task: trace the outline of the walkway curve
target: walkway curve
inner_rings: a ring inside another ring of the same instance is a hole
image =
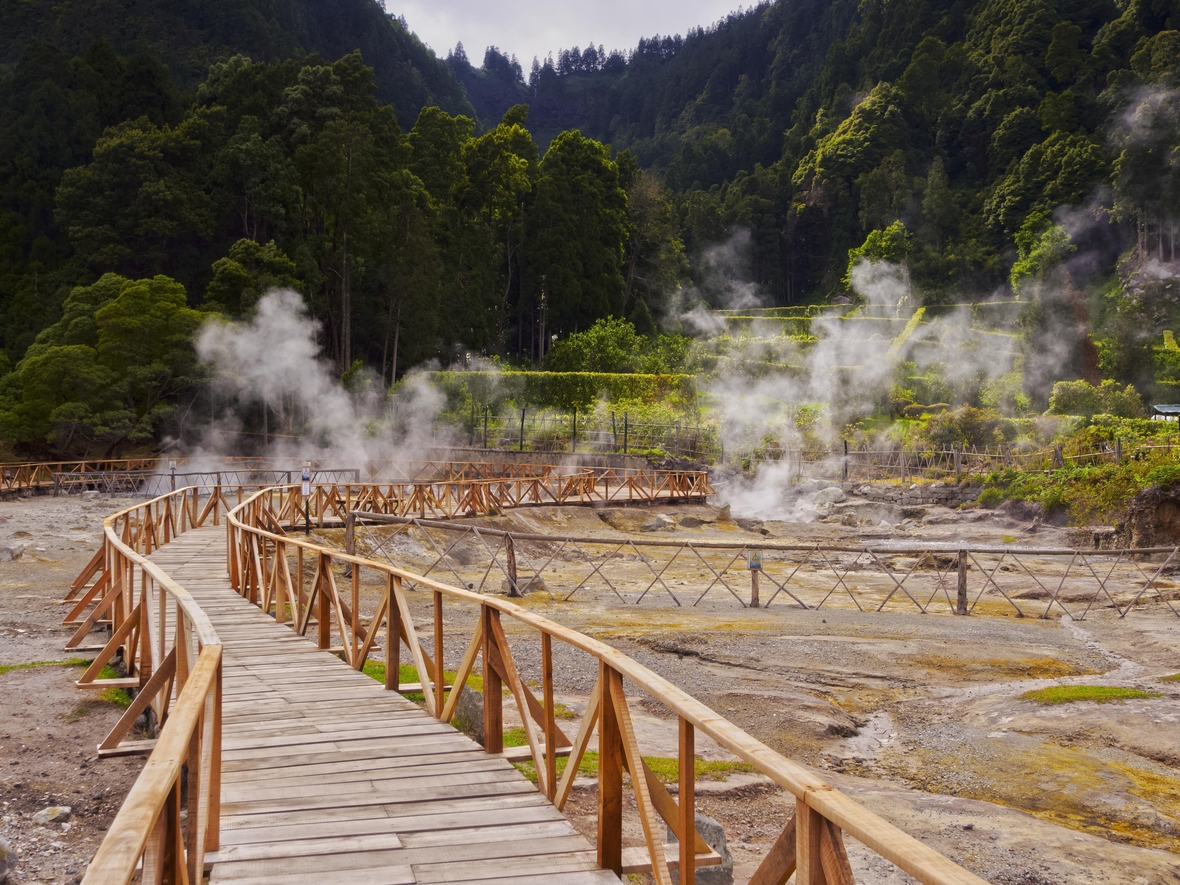
[[[210,527],[190,531],[154,553],[150,560],[183,586],[206,614],[222,642],[223,679],[220,850],[206,855],[211,884],[256,885],[271,883],[326,885],[363,881],[372,885],[533,879],[563,885],[619,881],[617,877],[597,870],[593,848],[507,760],[488,756],[481,747],[451,727],[428,716],[414,704],[297,635],[233,591],[225,574],[225,529]]]
[[[82,640],[96,623],[110,623],[111,637],[78,684],[87,689],[112,684],[139,689],[134,702],[100,747],[100,755],[149,752],[148,761],[88,869],[84,885],[125,885],[138,875],[141,882],[199,882],[212,866],[211,882],[232,883],[357,881],[400,883],[489,881],[610,882],[619,874],[649,869],[657,885],[670,885],[673,867],[692,885],[695,867],[720,859],[694,830],[694,734],[698,730],[796,796],[796,811],[750,881],[759,885],[795,878],[810,885],[853,885],[844,833],[927,885],[984,885],[984,881],[870,812],[803,767],[779,755],[667,681],[611,647],[513,604],[325,547],[281,528],[291,489],[265,488],[233,507],[221,489],[187,488],[119,512],[104,520],[104,544],[73,584],[68,622],[81,624],[70,644]],[[639,753],[626,686],[649,695],[677,716],[680,739],[678,798],[672,797]],[[588,654],[599,678],[574,740],[556,724],[551,646],[555,640]],[[598,734],[598,834],[594,851],[560,814],[591,735]],[[484,668],[484,751],[448,725],[477,658]],[[516,667],[500,616],[541,634],[543,701],[539,701]],[[475,606],[480,615],[455,678],[443,673],[444,603]],[[535,788],[509,767],[503,753],[505,696],[516,702],[539,784]],[[418,639],[402,580],[432,593],[435,665]],[[645,842],[640,861],[622,848],[624,770],[628,771]],[[397,695],[400,648],[405,643],[421,680],[425,712]],[[382,574],[383,598],[366,626],[359,617],[361,570]],[[164,721],[157,741],[124,741],[145,711]],[[383,687],[360,672],[381,635],[387,678]],[[128,676],[104,681],[98,671],[118,656]],[[570,758],[559,785],[556,759],[566,750]],[[663,824],[683,838],[666,845]],[[316,643],[303,639],[314,618]],[[522,808],[539,817],[521,826]],[[351,596],[337,585],[351,576]]]

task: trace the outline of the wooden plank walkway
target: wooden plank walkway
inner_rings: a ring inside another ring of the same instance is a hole
[[[614,874],[598,870],[593,846],[509,762],[488,756],[478,744],[420,709],[273,620],[232,590],[226,572],[226,538],[224,526],[191,530],[152,554],[152,558],[198,601],[223,641],[223,749],[220,850],[209,855],[210,883],[308,885],[396,885],[509,881],[581,885],[620,882]]]

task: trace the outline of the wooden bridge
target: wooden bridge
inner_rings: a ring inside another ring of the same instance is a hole
[[[695,831],[694,745],[699,731],[794,795],[797,808],[750,882],[843,885],[854,882],[844,840],[851,837],[927,885],[980,885],[983,881],[868,811],[807,770],[774,752],[664,679],[616,650],[518,606],[323,546],[282,528],[290,490],[264,489],[233,505],[220,490],[183,489],[107,518],[102,549],[76,583],[70,620],[82,629],[108,622],[112,636],[79,682],[84,689],[116,684],[138,690],[133,704],[101,745],[100,754],[149,753],[146,764],[88,869],[84,883],[199,883],[207,871],[211,883],[386,883],[515,881],[569,883],[615,882],[622,873],[648,871],[656,883],[694,882],[696,868],[718,859]],[[666,707],[679,725],[678,793],[673,797],[643,760],[631,717],[631,696],[642,693]],[[553,642],[568,645],[598,678],[576,733],[566,736],[555,718]],[[578,834],[562,813],[584,752],[598,733],[597,828],[594,843]],[[485,745],[473,743],[448,724],[478,662],[483,675]],[[510,764],[514,751],[504,752],[504,688],[519,712],[533,769],[535,786]],[[443,670],[446,607],[468,611],[472,631],[454,676]],[[542,675],[537,698],[522,678],[513,654],[524,642],[539,642]],[[644,843],[633,850],[622,845],[626,770]],[[132,726],[146,712],[159,729],[155,739],[131,740]],[[398,684],[403,651],[417,668],[418,684]],[[128,674],[113,681],[98,678],[102,666],[119,657]],[[385,664],[384,685],[359,672],[370,660]],[[362,586],[379,601],[362,618]],[[431,612],[415,625],[412,597]],[[421,707],[400,695],[421,693]],[[664,824],[679,837],[666,845]]]

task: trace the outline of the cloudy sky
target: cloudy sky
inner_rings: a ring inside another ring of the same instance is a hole
[[[389,13],[404,16],[410,28],[442,58],[461,40],[472,63],[480,66],[486,46],[495,44],[508,55],[516,54],[527,76],[533,56],[543,59],[548,52],[575,46],[602,45],[608,50],[633,48],[640,37],[684,33],[690,28],[713,23],[741,5],[741,0],[583,0],[575,3],[568,0],[384,0]]]

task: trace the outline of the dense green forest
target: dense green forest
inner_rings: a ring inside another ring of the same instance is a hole
[[[1180,4],[1175,0],[893,0],[768,2],[683,36],[646,39],[626,54],[591,45],[523,66],[491,47],[475,69],[460,46],[441,61],[373,0],[93,4],[1,1],[0,92],[0,435],[33,451],[78,452],[152,438],[166,427],[178,398],[202,383],[190,338],[206,317],[248,318],[265,289],[284,285],[300,291],[321,326],[321,348],[343,374],[364,365],[387,385],[421,361],[483,355],[535,366],[557,340],[611,317],[626,318],[644,336],[676,324],[675,303],[719,300],[705,254],[720,243],[744,243],[735,265],[766,305],[821,302],[846,293],[850,259],[890,260],[905,268],[919,304],[974,300],[1013,290],[1030,305],[1023,320],[1027,342],[1066,326],[1073,331],[1060,376],[1133,382],[1149,395],[1180,377],[1160,339],[1177,317],[1173,217],[1180,167]]]

